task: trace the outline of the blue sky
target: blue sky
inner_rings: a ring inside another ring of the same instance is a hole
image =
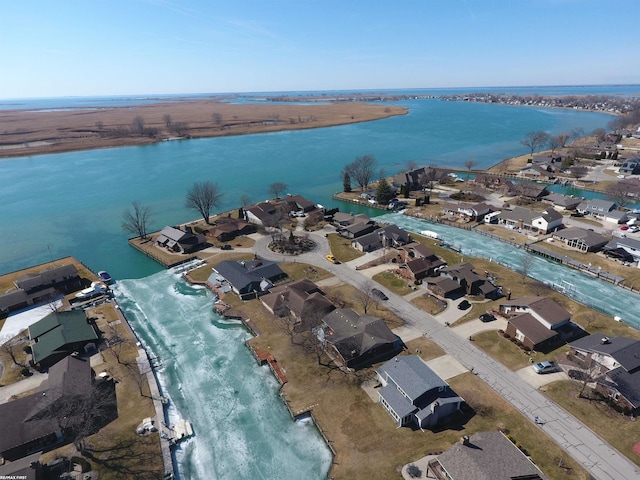
[[[14,98],[134,94],[211,93],[261,91],[416,88],[541,85],[609,84],[640,84],[639,39],[636,23],[640,17],[639,0],[161,0],[27,0],[0,3],[0,43],[3,57],[0,72],[0,98]]]

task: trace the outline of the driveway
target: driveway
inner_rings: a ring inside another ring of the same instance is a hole
[[[529,365],[516,371],[517,375],[533,387],[538,389],[543,386],[556,381],[569,379],[568,375],[563,371],[561,369],[557,372],[542,374],[538,374],[533,370],[532,365]]]
[[[14,395],[18,395],[28,391],[36,389],[44,380],[48,378],[48,373],[43,374],[41,373],[34,373],[32,376],[15,383],[1,387],[0,388],[0,404],[7,403]]]

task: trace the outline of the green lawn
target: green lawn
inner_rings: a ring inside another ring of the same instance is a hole
[[[365,254],[353,248],[349,239],[347,239],[336,234],[329,234],[327,238],[330,244],[331,252],[336,258],[339,261],[344,263],[360,257]]]
[[[399,277],[390,271],[386,271],[372,276],[373,280],[388,288],[390,290],[399,295],[403,296],[413,291],[408,285],[409,280]]]

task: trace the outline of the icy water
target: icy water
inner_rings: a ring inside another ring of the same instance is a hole
[[[180,446],[175,454],[182,479],[222,480],[244,479],[325,479],[332,457],[313,424],[309,421],[293,422],[277,393],[278,385],[267,365],[260,368],[244,343],[251,336],[240,322],[227,321],[213,312],[211,295],[203,288],[189,286],[173,271],[162,271],[141,280],[121,280],[115,286],[116,298],[137,334],[162,365],[157,371],[163,392],[170,395],[169,420],[181,417],[193,422],[195,436]]]

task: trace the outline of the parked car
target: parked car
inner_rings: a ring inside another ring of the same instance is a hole
[[[377,298],[381,300],[388,300],[388,298],[385,293],[380,290],[376,288],[373,288],[371,291],[372,295]]]
[[[543,374],[553,372],[557,370],[557,365],[553,362],[547,361],[543,361],[537,363],[532,366],[533,370],[538,374]]]
[[[223,250],[233,250],[233,249],[232,245],[228,244],[225,244],[220,247],[222,251]]]
[[[336,259],[334,255],[330,254],[328,254],[327,256],[326,254],[326,259],[332,263],[337,264],[341,263]]]
[[[490,322],[496,320],[496,317],[493,315],[489,313],[485,313],[481,315],[480,315],[479,319],[483,322],[485,323]]]
[[[471,307],[471,303],[469,301],[465,300],[464,300],[458,304],[457,308],[461,310],[466,310],[470,308]]]

